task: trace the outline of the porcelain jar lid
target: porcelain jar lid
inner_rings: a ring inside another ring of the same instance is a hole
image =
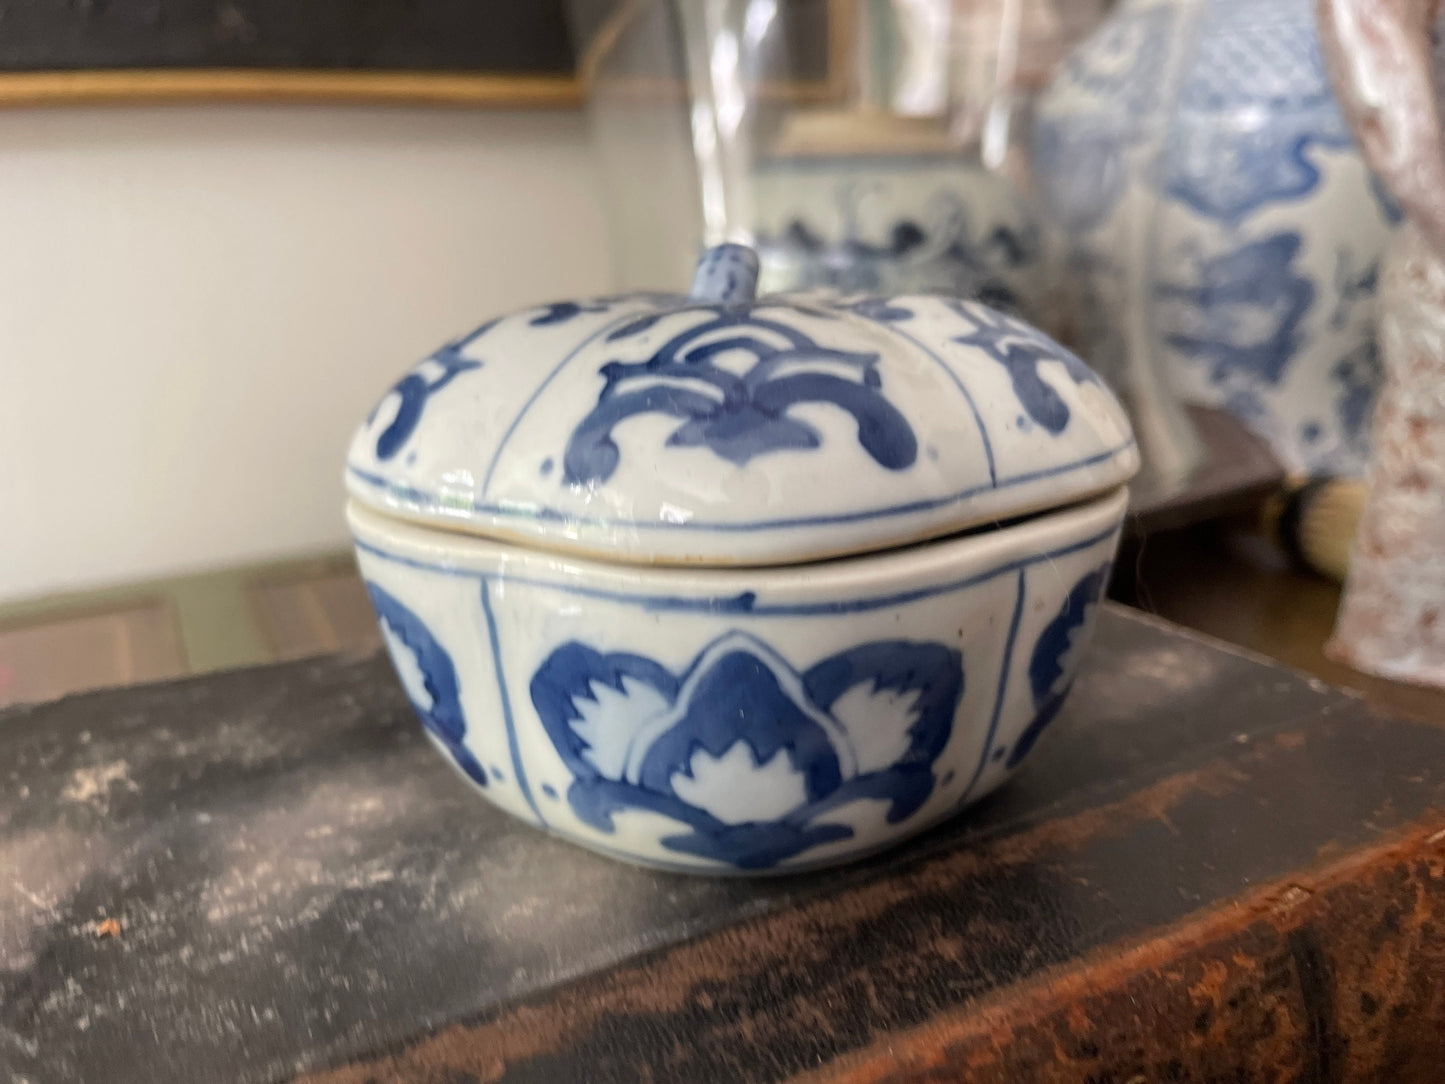
[[[626,563],[778,565],[888,548],[1055,508],[1119,486],[1138,470],[1138,452],[1124,411],[1090,368],[1033,327],[978,303],[925,295],[883,299],[788,295],[754,298],[757,258],[747,247],[726,244],[703,255],[690,297],[651,295],[557,303],[496,319],[427,357],[387,392],[351,442],[345,475],[351,496],[372,508],[421,523]]]

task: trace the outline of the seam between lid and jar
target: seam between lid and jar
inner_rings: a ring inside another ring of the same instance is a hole
[[[953,494],[887,507],[800,517],[732,522],[704,520],[639,520],[578,516],[545,506],[529,507],[522,503],[476,502],[450,504],[439,496],[348,465],[346,474],[397,503],[380,508],[369,494],[352,493],[356,500],[380,513],[442,530],[481,537],[496,537],[501,523],[547,522],[595,529],[623,531],[683,531],[729,533],[787,532],[810,528],[917,516],[984,495],[1107,464],[1137,450],[1137,440],[1133,436],[1111,449],[1069,463],[1022,474],[991,484],[981,484]],[[1095,497],[1125,483],[1125,477],[1077,494],[1072,500],[1022,507],[1003,518],[1011,520],[1047,513]],[[709,558],[670,554],[663,557],[646,558],[611,549],[607,552],[617,563],[678,564],[689,565],[709,562]],[[578,549],[577,545],[526,530],[506,535],[539,540],[539,547],[565,551]],[[994,521],[984,520],[941,525],[934,538],[971,531]],[[867,552],[910,545],[918,540],[906,538],[863,548],[851,547],[836,552]],[[491,530],[479,530],[473,516],[492,516]],[[462,513],[450,522],[435,514],[449,506]]]

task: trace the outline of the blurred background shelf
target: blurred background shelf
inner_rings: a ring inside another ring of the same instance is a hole
[[[47,700],[80,691],[342,651],[365,652],[380,646],[380,634],[349,550],[302,560],[231,569],[75,595],[62,595],[0,606],[0,705]]]
[[[1191,405],[1185,407],[1202,446],[1201,463],[1184,485],[1170,489],[1157,488],[1147,476],[1131,483],[1131,507],[1127,530],[1133,538],[1182,528],[1222,517],[1251,515],[1285,482],[1285,470],[1266,445],[1233,416],[1223,410]]]
[[[1274,660],[1336,686],[1361,693],[1380,712],[1445,724],[1445,691],[1388,680],[1361,673],[1327,658],[1323,648],[1333,629],[1342,589],[1337,584],[1294,568],[1259,535],[1218,523],[1202,528],[1161,533],[1147,537],[1119,567],[1111,593],[1117,600]]]

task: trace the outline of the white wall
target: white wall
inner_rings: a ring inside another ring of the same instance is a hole
[[[503,309],[606,288],[609,263],[584,121],[580,114],[392,109],[185,106],[166,108],[0,111],[0,600],[310,551],[343,543],[341,461],[348,432],[399,373],[446,338]]]

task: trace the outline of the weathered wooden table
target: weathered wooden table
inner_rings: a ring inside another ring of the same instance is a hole
[[[1376,717],[1361,701],[1163,624],[1111,608],[1075,697],[1019,779],[979,808],[899,852],[842,872],[760,882],[696,879],[645,872],[605,860],[506,819],[470,793],[426,744],[384,660],[330,658],[101,693],[0,714],[0,1081],[138,1082],[587,1081],[1160,1081],[1165,1080],[1440,1081],[1445,1065],[1445,727]]]

